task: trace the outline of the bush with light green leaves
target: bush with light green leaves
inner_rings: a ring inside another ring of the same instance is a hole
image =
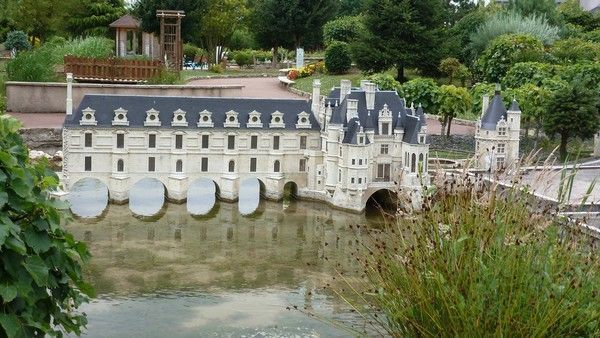
[[[92,293],[91,286],[84,282],[82,275],[82,265],[90,256],[85,244],[77,241],[61,227],[61,202],[50,197],[49,192],[58,187],[58,177],[48,167],[46,162],[34,164],[29,162],[27,147],[18,133],[19,123],[14,119],[5,115],[0,117],[0,337],[25,337],[62,336],[63,332],[79,334],[87,322],[85,316],[79,312],[78,308]]]

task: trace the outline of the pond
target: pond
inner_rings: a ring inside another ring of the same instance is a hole
[[[93,257],[85,267],[85,275],[95,287],[97,297],[82,307],[89,320],[86,335],[94,337],[140,336],[147,337],[175,336],[179,337],[230,336],[264,337],[281,336],[335,337],[352,335],[345,330],[324,322],[332,320],[350,324],[363,325],[356,315],[326,287],[339,270],[352,271],[355,266],[351,254],[360,244],[361,234],[348,228],[350,224],[376,225],[378,218],[333,210],[323,203],[291,201],[277,203],[260,200],[260,183],[245,183],[239,203],[225,203],[214,199],[218,194],[212,181],[193,183],[186,204],[163,204],[164,192],[156,182],[146,182],[147,191],[132,192],[129,205],[90,206],[105,203],[104,190],[97,184],[86,185],[97,194],[77,192],[71,201],[73,213],[83,212],[83,216],[96,218],[76,218],[65,227],[77,237],[87,243]],[[318,318],[314,318],[293,307],[316,314]]]

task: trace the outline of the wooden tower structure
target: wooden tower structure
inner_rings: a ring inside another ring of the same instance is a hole
[[[157,10],[157,16],[160,20],[160,42],[161,60],[165,62],[167,67],[176,70],[181,70],[183,63],[183,45],[181,37],[181,21],[184,16],[185,18],[185,12],[178,10]]]

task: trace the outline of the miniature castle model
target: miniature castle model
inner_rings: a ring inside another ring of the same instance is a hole
[[[599,156],[600,158],[600,131],[596,133],[594,137],[594,150],[593,155],[595,156]]]
[[[519,159],[519,147],[521,111],[517,102],[514,99],[508,111],[505,106],[499,88],[497,88],[490,104],[488,95],[483,96],[482,115],[478,121],[475,135],[476,145],[475,154],[476,166],[478,169],[495,171],[499,169],[508,168],[516,164]]]
[[[163,183],[171,200],[186,200],[188,187],[196,180],[202,178],[212,179],[218,187],[219,198],[232,201],[237,200],[240,181],[257,177],[264,187],[264,197],[272,199],[282,199],[285,183],[296,182],[299,197],[326,201],[337,207],[362,212],[370,195],[382,189],[395,191],[400,186],[415,188],[428,181],[427,171],[428,149],[425,116],[422,108],[407,108],[404,100],[394,91],[381,91],[372,83],[362,80],[360,88],[351,88],[350,81],[345,80],[326,97],[320,97],[320,80],[314,80],[312,100],[143,96],[109,95],[86,95],[77,109],[73,110],[70,89],[67,95],[67,109],[63,131],[63,184],[67,190],[83,178],[96,178],[108,186],[111,201],[127,201],[130,187],[143,178],[155,178]]]

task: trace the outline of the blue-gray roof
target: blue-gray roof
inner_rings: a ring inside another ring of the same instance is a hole
[[[347,144],[355,144],[353,145],[359,144],[358,139],[358,134],[360,130],[361,125],[359,119],[355,118],[353,118],[348,122],[347,126],[347,130],[344,136],[342,143]],[[370,144],[370,140],[365,133],[365,143],[363,144]]]
[[[496,92],[489,106],[485,113],[481,119],[481,128],[487,130],[496,130],[497,123],[503,118],[506,120],[506,116],[507,112],[505,105],[504,107],[503,99],[499,91]]]
[[[82,117],[82,111],[88,107],[94,109],[98,127],[113,127],[112,122],[115,114],[114,110],[121,108],[127,110],[127,118],[129,122],[129,128],[149,128],[144,126],[148,110],[153,109],[159,111],[159,119],[162,124],[162,128],[195,129],[204,128],[197,126],[200,112],[206,110],[210,112],[214,128],[224,128],[224,122],[228,111],[232,110],[238,113],[238,121],[241,128],[246,128],[250,112],[255,111],[261,113],[262,129],[269,129],[272,113],[279,110],[283,115],[283,119],[286,130],[295,130],[298,119],[298,114],[304,111],[309,114],[310,130],[320,130],[319,124],[312,114],[310,101],[289,99],[263,99],[239,98],[200,97],[142,96],[87,94],[72,115],[66,115],[63,125],[73,128],[88,128],[79,124]],[[170,126],[174,113],[178,108],[186,112],[187,127]],[[114,128],[124,128],[115,126]]]

